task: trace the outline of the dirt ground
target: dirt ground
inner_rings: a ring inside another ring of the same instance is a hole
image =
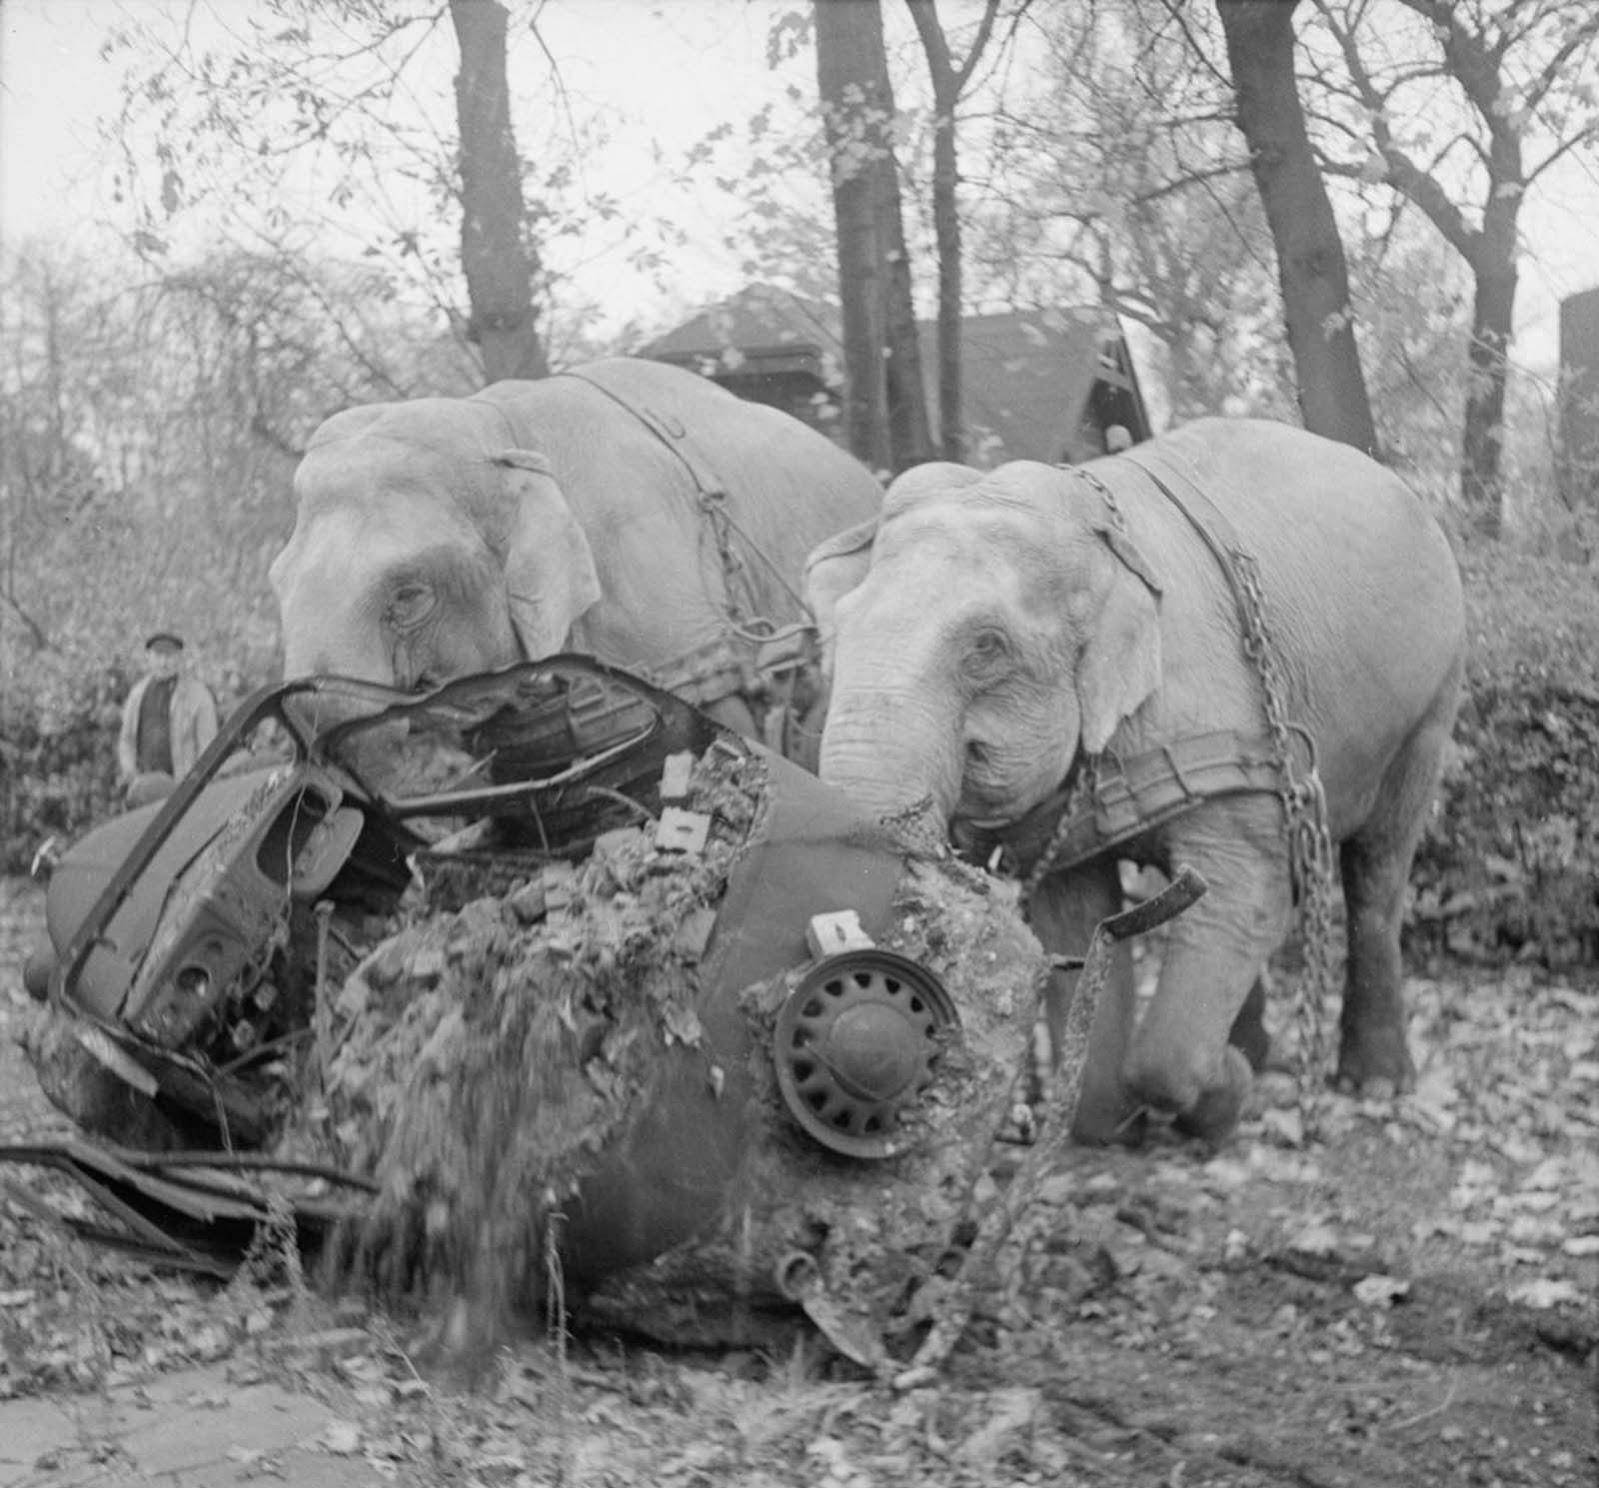
[[[1445,964],[1410,982],[1419,1090],[1393,1105],[1324,1097],[1308,1135],[1287,1077],[1267,1077],[1241,1133],[1218,1154],[1170,1141],[1135,1152],[1080,1152],[1048,1185],[952,1360],[934,1383],[900,1392],[867,1380],[816,1336],[798,1331],[784,1351],[675,1354],[614,1337],[530,1338],[502,1355],[496,1372],[468,1393],[418,1367],[411,1324],[318,1296],[276,1275],[226,1286],[153,1270],[66,1237],[25,1199],[87,1211],[83,1198],[36,1168],[0,1169],[0,1401],[87,1398],[198,1368],[220,1396],[265,1378],[328,1404],[333,1422],[310,1446],[377,1479],[403,1483],[673,1485],[1230,1485],[1593,1485],[1599,1467],[1599,989]],[[11,1040],[28,1011],[18,971],[41,907],[33,886],[0,879],[0,1141],[64,1132]],[[55,1455],[0,1466],[1,1482],[59,1482],[66,1463],[115,1450],[83,1429]],[[240,1451],[237,1477],[285,1478],[281,1460]]]

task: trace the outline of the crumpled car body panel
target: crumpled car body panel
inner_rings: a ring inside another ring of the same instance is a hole
[[[774,755],[768,818],[753,835],[729,880],[702,968],[705,989],[697,1007],[705,1036],[702,1048],[670,1051],[649,1106],[653,1116],[633,1123],[584,1185],[565,1217],[567,1273],[580,1285],[647,1260],[716,1223],[728,1188],[746,1163],[748,1143],[760,1133],[747,1114],[758,1096],[751,1075],[753,1050],[749,1023],[736,998],[738,991],[808,961],[806,930],[812,915],[854,909],[867,934],[877,935],[885,926],[901,873],[900,855],[868,839],[859,814],[819,780]]]
[[[303,1033],[311,1020],[317,964],[316,902],[354,950],[338,969],[353,965],[363,926],[399,905],[419,855],[443,872],[453,860],[432,850],[437,831],[492,819],[499,841],[467,858],[580,855],[603,828],[628,819],[627,802],[655,811],[663,759],[714,744],[762,756],[768,773],[767,803],[731,871],[701,963],[703,1044],[669,1051],[656,1070],[651,1119],[634,1124],[584,1185],[568,1216],[570,1269],[575,1283],[639,1262],[703,1228],[746,1155],[752,1047],[737,991],[809,960],[805,929],[815,914],[851,908],[869,934],[882,928],[903,864],[838,793],[798,767],[723,728],[672,696],[583,657],[559,657],[453,683],[424,699],[336,679],[309,679],[263,690],[244,703],[175,796],[117,819],[85,837],[57,864],[47,895],[47,922],[58,953],[49,999],[88,1048],[90,1073],[143,1090],[160,1109],[175,1110],[189,1142],[199,1122],[219,1148],[262,1143],[282,1117],[252,1075],[251,1049]],[[237,771],[242,746],[265,728],[290,745],[292,757]],[[438,784],[439,759],[412,760],[416,739],[433,738],[443,756],[465,742],[468,758],[445,761],[452,782]],[[122,1125],[128,1092],[108,1108]]]

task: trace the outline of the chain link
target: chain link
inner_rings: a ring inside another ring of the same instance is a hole
[[[1296,814],[1291,820],[1292,844],[1291,867],[1298,885],[1304,963],[1299,991],[1293,1002],[1301,1049],[1297,1069],[1300,1107],[1308,1134],[1314,1129],[1318,1118],[1328,1057],[1326,1011],[1333,992],[1332,939],[1332,845],[1327,824],[1325,793],[1319,773],[1313,766],[1294,791]]]
[[[1125,518],[1118,501],[1111,488],[1097,476],[1085,468],[1068,466],[1062,468],[1070,470],[1097,492],[1108,510],[1113,527],[1119,532],[1127,534]]]
[[[1026,910],[1043,880],[1052,870],[1064,848],[1075,818],[1082,807],[1093,802],[1098,791],[1100,756],[1085,754],[1068,791],[1049,840],[1022,882],[1020,904]]]
[[[1307,1134],[1315,1127],[1319,1113],[1322,1077],[1326,1064],[1326,1010],[1332,994],[1332,849],[1324,789],[1310,736],[1300,730],[1307,747],[1308,767],[1302,772],[1297,768],[1285,700],[1285,684],[1267,622],[1265,595],[1254,556],[1237,550],[1231,555],[1238,575],[1244,650],[1260,678],[1269,736],[1279,776],[1279,796],[1283,806],[1291,883],[1299,904],[1304,964],[1293,1007],[1300,1048],[1297,1069],[1299,1106]]]

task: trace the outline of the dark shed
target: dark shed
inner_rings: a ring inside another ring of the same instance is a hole
[[[1561,302],[1559,316],[1560,342],[1559,426],[1561,454],[1559,475],[1562,498],[1572,507],[1599,502],[1599,286],[1567,297]]]
[[[1127,345],[1113,317],[1094,307],[1067,308],[973,316],[965,320],[963,342],[964,401],[970,463],[988,467],[1007,459],[1080,460],[1105,452],[1107,430],[1119,424],[1136,443],[1152,432]],[[768,285],[752,285],[701,313],[644,348],[641,355],[697,370],[744,398],[778,407],[837,437],[844,378],[838,313],[834,308]],[[928,322],[920,327],[930,416],[937,418],[935,328]]]

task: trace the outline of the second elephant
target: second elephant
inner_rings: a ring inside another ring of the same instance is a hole
[[[745,402],[691,371],[621,357],[534,382],[502,381],[469,398],[428,398],[358,407],[335,415],[316,430],[296,475],[297,525],[270,570],[282,617],[286,676],[328,671],[411,689],[569,648],[642,673],[746,732],[755,731],[759,638],[801,626],[806,619],[798,594],[805,555],[821,538],[877,512],[882,492],[872,473],[818,432],[773,409]]]
[[[1064,872],[1041,871],[1031,913],[1035,930],[1055,950],[1116,904],[1115,854],[1167,869],[1191,863],[1210,884],[1207,897],[1172,925],[1153,1001],[1134,1030],[1128,977],[1119,1006],[1103,1010],[1091,1051],[1099,1113],[1087,1135],[1106,1136],[1139,1104],[1163,1110],[1208,1139],[1224,1136],[1237,1120],[1263,1036],[1239,1021],[1262,964],[1286,931],[1292,901],[1279,768],[1266,703],[1280,704],[1300,770],[1318,764],[1348,912],[1348,963],[1338,1062],[1343,1079],[1372,1091],[1410,1083],[1398,935],[1407,880],[1456,711],[1463,666],[1464,623],[1458,570],[1442,530],[1396,476],[1356,450],[1286,426],[1251,420],[1208,420],[1080,470],[1017,462],[987,473],[945,463],[914,468],[891,485],[875,535],[823,545],[810,562],[809,592],[832,650],[832,686],[820,771],[870,809],[889,815],[922,801],[957,832],[1021,835],[1042,851],[1085,758],[1100,761],[1094,826],[1116,849]],[[1278,675],[1268,694],[1246,620],[1251,609],[1264,625]]]

